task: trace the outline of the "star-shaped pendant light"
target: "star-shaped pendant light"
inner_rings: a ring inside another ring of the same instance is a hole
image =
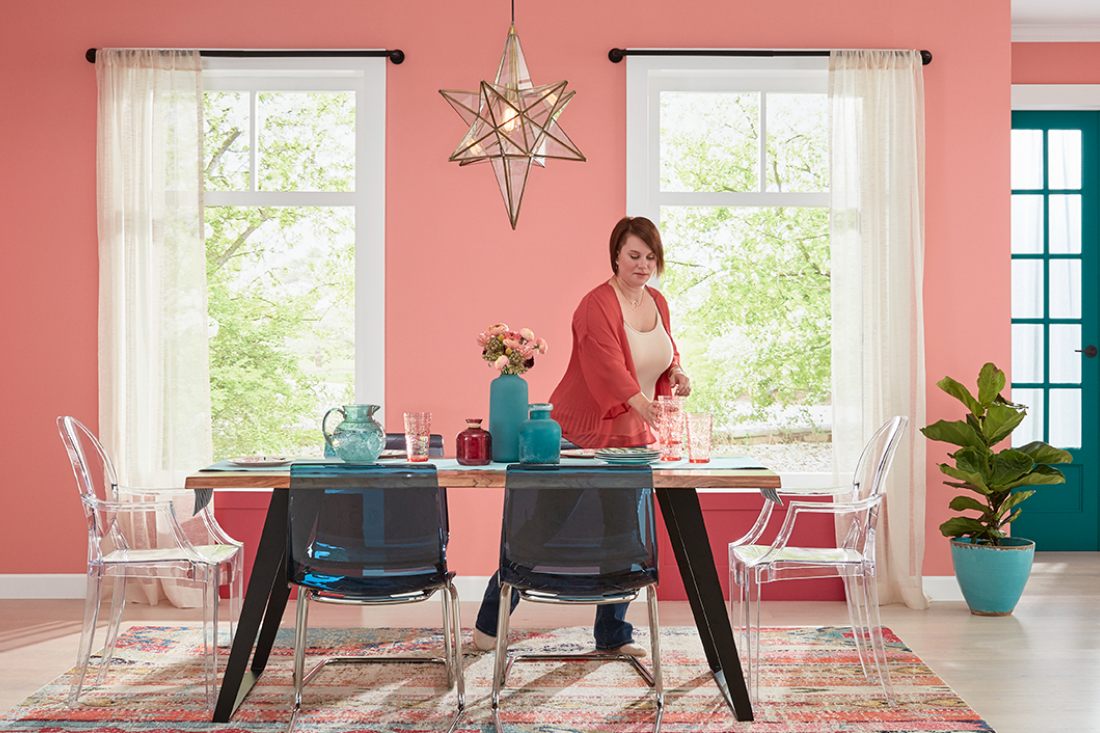
[[[483,80],[478,91],[439,91],[470,127],[449,160],[462,166],[485,162],[491,163],[507,208],[511,226],[515,229],[526,184],[532,165],[544,167],[547,159],[586,161],[584,157],[556,121],[576,91],[565,92],[567,81],[538,86],[532,84],[514,22],[510,29],[495,81],[491,83]]]

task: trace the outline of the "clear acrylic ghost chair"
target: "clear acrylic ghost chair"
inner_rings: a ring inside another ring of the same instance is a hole
[[[491,707],[496,733],[504,733],[499,712],[499,695],[514,662],[529,660],[588,660],[629,662],[655,692],[656,714],[654,732],[659,733],[663,714],[663,690],[656,591],[658,572],[652,470],[647,466],[605,466],[596,470],[519,464],[508,466],[502,525],[499,610]],[[652,675],[635,657],[624,654],[507,654],[507,643],[512,589],[517,590],[521,599],[537,602],[571,604],[603,604],[628,602],[636,598],[643,587],[647,593],[653,665]]]
[[[193,544],[180,524],[172,498],[177,492],[119,487],[114,467],[98,440],[82,423],[69,415],[56,419],[77,482],[88,531],[88,576],[83,624],[76,669],[68,697],[69,706],[77,705],[89,664],[105,578],[113,578],[112,608],[95,685],[103,683],[113,657],[126,598],[126,585],[129,578],[175,579],[200,584],[203,592],[205,702],[209,710],[214,708],[217,686],[217,657],[218,589],[221,584],[229,584],[234,609],[239,609],[243,574],[241,545],[223,532],[206,506],[199,512],[211,540],[209,544]],[[141,548],[134,538],[134,527],[148,527],[156,537],[156,548]]]
[[[872,682],[879,680],[889,706],[897,705],[888,667],[879,616],[875,564],[875,534],[887,473],[908,421],[908,417],[896,416],[879,428],[865,448],[859,460],[851,486],[832,489],[779,489],[781,495],[792,497],[783,523],[772,544],[759,544],[775,503],[766,500],[754,527],[747,534],[729,545],[731,596],[731,618],[739,636],[738,644],[752,702],[759,703],[760,661],[760,617],[761,585],[782,580],[841,576],[844,580],[851,627],[865,677]],[[788,544],[797,520],[802,514],[829,514],[845,518],[848,529],[835,547],[796,547]],[[833,501],[801,500],[809,497],[829,498]]]
[[[294,709],[286,733],[293,731],[301,710],[304,687],[329,663],[443,663],[448,690],[457,686],[457,708],[447,732],[454,731],[464,711],[465,695],[460,643],[461,631],[458,594],[445,558],[449,536],[446,489],[438,486],[435,466],[398,466],[295,463],[291,469],[288,518],[288,582],[298,587],[293,676],[295,691]],[[323,658],[306,674],[304,663],[310,601],[352,605],[375,606],[419,602],[431,598],[438,590],[442,601],[443,657],[370,655]]]

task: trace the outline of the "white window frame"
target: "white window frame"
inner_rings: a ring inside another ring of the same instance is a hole
[[[203,57],[203,91],[355,91],[356,145],[355,183],[353,192],[256,192],[256,162],[253,154],[251,192],[204,191],[204,206],[340,206],[353,208],[355,224],[355,393],[357,402],[384,405],[385,387],[385,112],[387,59],[383,57],[285,58],[257,57],[245,58]],[[252,127],[250,149],[254,155],[256,130]]]
[[[660,225],[661,206],[784,206],[829,207],[832,201],[830,192],[767,192],[764,170],[759,177],[761,190],[756,192],[660,192],[660,92],[665,91],[722,91],[745,92],[757,91],[828,92],[829,57],[804,56],[788,57],[627,56],[626,138],[627,146],[626,184],[627,190],[626,211],[629,216],[643,216]],[[809,488],[832,485],[832,474],[823,472],[781,473],[784,486]],[[766,128],[760,135],[761,146],[766,143]],[[766,108],[761,114],[766,119]]]
[[[644,216],[659,224],[661,206],[782,206],[829,207],[830,194],[826,192],[805,193],[771,192],[660,192],[660,92],[665,91],[732,91],[741,92],[764,91],[828,92],[828,57],[725,57],[627,56],[627,106],[626,129],[627,151],[627,214],[634,216]],[[761,130],[761,146],[766,139],[766,130]],[[765,185],[766,178],[761,170],[761,187]]]

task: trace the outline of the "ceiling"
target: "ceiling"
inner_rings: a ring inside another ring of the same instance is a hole
[[[1012,0],[1012,41],[1058,42],[1063,41],[1100,42],[1100,0]]]

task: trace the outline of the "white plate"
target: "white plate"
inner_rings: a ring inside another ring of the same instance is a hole
[[[282,457],[265,456],[261,457],[245,457],[229,459],[228,463],[244,467],[271,467],[282,466],[291,463],[294,459]]]
[[[590,459],[594,457],[595,453],[594,449],[566,449],[561,451],[561,457],[584,459]]]

